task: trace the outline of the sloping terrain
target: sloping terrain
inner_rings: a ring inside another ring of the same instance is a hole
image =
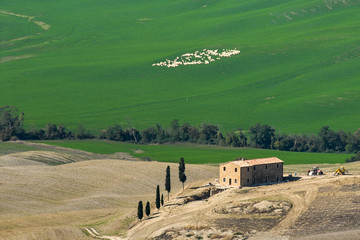
[[[118,234],[123,232],[133,220],[133,212],[139,200],[148,201],[154,201],[156,185],[160,185],[163,192],[164,186],[166,163],[100,159],[83,161],[55,166],[44,165],[30,165],[4,166],[0,167],[0,239],[89,239],[83,230],[83,226],[96,226],[97,230],[103,233]],[[217,174],[217,168],[195,165],[187,165],[188,183],[210,177],[214,178]],[[170,164],[172,171],[172,191],[178,191],[181,187],[177,174],[177,164]]]
[[[139,239],[152,238],[157,239],[168,236],[180,239],[194,239],[199,236],[205,237],[242,239],[263,239],[270,238],[299,239],[312,236],[316,239],[331,237],[337,240],[341,235],[353,240],[359,235],[358,226],[360,183],[360,163],[344,164],[351,175],[335,177],[330,175],[338,165],[319,165],[327,175],[319,177],[304,177],[303,175],[312,165],[285,166],[285,172],[303,176],[302,180],[272,185],[227,190],[218,192],[209,183],[214,183],[218,175],[218,166],[186,165],[187,180],[184,192],[178,178],[178,164],[133,160],[109,159],[99,158],[104,155],[38,144],[34,144],[29,148],[20,144],[7,151],[12,151],[0,156],[0,239],[92,239],[91,234],[98,237],[105,236],[109,239]],[[152,215],[139,223],[136,219],[136,208],[139,200],[151,202]],[[169,164],[171,168],[172,188],[169,202],[164,189],[165,170]],[[165,197],[165,206],[158,211],[154,207],[155,191],[158,184]],[[90,155],[97,159],[89,160]],[[68,163],[72,159],[77,162]],[[108,156],[121,156],[117,154]]]
[[[50,122],[62,124],[74,131],[81,124],[98,135],[99,130],[118,123],[125,127],[145,128],[156,124],[167,125],[175,118],[195,125],[205,122],[217,124],[225,131],[241,127],[245,129],[258,122],[270,124],[280,131],[294,133],[316,133],[323,125],[329,125],[333,128],[354,131],[359,127],[360,113],[353,110],[360,108],[359,86],[358,81],[360,74],[358,66],[360,53],[359,30],[360,18],[358,13],[360,5],[358,0],[279,0],[275,1],[257,0],[198,0],[151,1],[135,0],[80,1],[16,0],[9,1],[1,0],[0,16],[2,29],[0,36],[1,105],[14,105],[25,112],[26,128],[43,127]],[[240,54],[201,65],[189,65],[176,68],[158,67],[153,64],[205,49],[217,50],[237,48]]]
[[[211,197],[187,203],[183,201],[185,195],[192,193],[187,190],[167,204],[164,209],[150,219],[146,219],[128,232],[129,239],[329,239],[329,236],[333,239],[356,239],[360,236],[359,225],[359,213],[360,182],[359,171],[354,175],[336,177],[328,176],[308,178],[298,181],[265,186],[226,190]]]

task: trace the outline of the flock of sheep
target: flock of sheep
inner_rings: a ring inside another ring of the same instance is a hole
[[[236,55],[240,53],[240,51],[235,48],[234,50],[228,49],[222,49],[222,51],[217,50],[219,49],[212,50],[208,49],[204,49],[201,51],[196,51],[193,53],[186,53],[180,56],[173,60],[166,59],[165,61],[157,63],[152,64],[152,66],[171,67],[177,67],[181,65],[191,65],[204,64],[208,64],[217,60],[219,60],[223,57],[231,57],[232,55]]]

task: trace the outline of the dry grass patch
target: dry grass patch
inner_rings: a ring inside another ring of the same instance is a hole
[[[4,63],[17,60],[29,58],[36,56],[37,55],[31,54],[24,54],[26,55],[14,56],[9,56],[1,57],[0,59],[0,63]]]
[[[172,193],[182,189],[182,184],[178,181],[177,170],[178,164],[173,164],[154,162],[148,162],[100,159],[102,160],[90,160],[55,166],[41,165],[15,166],[0,167],[0,207],[1,211],[0,218],[0,239],[7,239],[9,231],[15,236],[21,237],[23,232],[31,231],[35,239],[46,239],[41,237],[44,228],[57,229],[62,229],[61,226],[67,226],[74,229],[78,229],[82,226],[95,226],[100,233],[108,235],[115,234],[124,234],[135,218],[131,217],[136,210],[138,200],[153,202],[157,184],[161,186],[161,191],[164,192],[163,185],[165,174],[166,166],[170,164],[172,179]],[[217,174],[217,168],[197,165],[187,165],[188,183],[211,177],[215,178]],[[85,233],[76,231],[75,237],[68,237],[64,239],[81,239],[79,234],[86,238]],[[63,239],[61,233],[57,237],[50,234],[55,239]]]

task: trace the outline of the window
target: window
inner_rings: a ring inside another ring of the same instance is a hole
[[[249,171],[249,166],[247,169],[248,173]]]
[[[265,169],[267,169],[267,165],[265,165]]]
[[[234,182],[237,183],[237,179],[235,179]]]
[[[223,167],[223,171],[226,171],[226,167]]]
[[[279,168],[279,164],[277,164],[277,168]]]
[[[256,167],[254,165],[253,169],[256,170]]]
[[[223,182],[226,182],[226,178],[223,178]]]
[[[235,168],[235,172],[237,172],[237,168]]]
[[[249,181],[249,177],[247,180],[247,183],[249,183],[250,179]]]

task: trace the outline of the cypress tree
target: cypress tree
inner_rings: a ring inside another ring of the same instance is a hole
[[[146,204],[145,211],[146,215],[149,216],[151,212],[150,208],[150,204],[148,200]]]
[[[184,158],[181,157],[180,159],[179,166],[179,180],[182,182],[183,188],[184,191],[184,182],[186,181],[185,168]]]
[[[160,190],[159,185],[157,185],[156,196],[156,208],[159,209],[160,209]]]
[[[138,218],[141,220],[143,217],[143,205],[142,201],[139,201],[138,206]]]
[[[161,205],[163,206],[164,205],[164,201],[163,194],[161,196]]]
[[[168,201],[169,199],[169,194],[171,190],[171,186],[170,171],[170,166],[167,166],[166,173],[165,188],[168,193]]]

